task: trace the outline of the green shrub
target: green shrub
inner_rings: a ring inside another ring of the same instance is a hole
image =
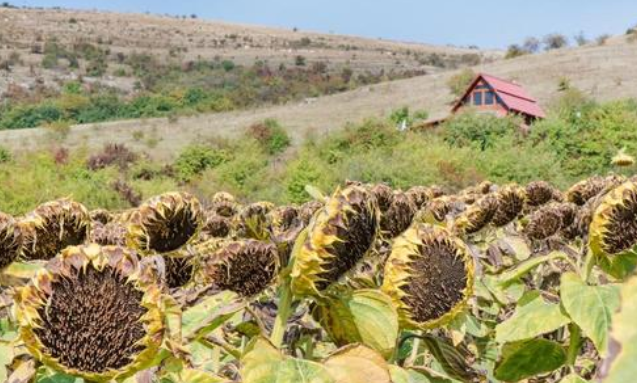
[[[0,164],[6,163],[10,161],[11,161],[12,157],[11,152],[7,149],[3,147],[0,147]]]
[[[496,116],[488,114],[479,114],[467,112],[457,115],[443,124],[441,129],[445,140],[451,145],[459,147],[470,146],[475,147],[483,151],[492,146],[502,137],[515,134],[519,129],[519,121],[513,118],[500,118]]]
[[[248,131],[249,136],[258,142],[268,154],[273,155],[281,153],[290,146],[291,140],[285,129],[274,119],[267,119],[261,123],[253,124]]]
[[[476,74],[473,70],[469,69],[465,69],[460,72],[454,75],[447,80],[447,85],[451,93],[455,96],[459,97],[465,92],[467,88],[475,78]]]
[[[182,181],[190,181],[208,169],[216,167],[225,162],[230,158],[229,154],[225,151],[209,146],[196,144],[187,147],[180,153],[174,164],[174,169],[176,177]]]

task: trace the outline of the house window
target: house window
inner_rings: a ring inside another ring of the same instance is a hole
[[[495,100],[495,94],[491,91],[485,93],[485,105],[493,105]]]
[[[474,105],[478,106],[482,105],[482,92],[475,92],[473,98],[474,96]]]

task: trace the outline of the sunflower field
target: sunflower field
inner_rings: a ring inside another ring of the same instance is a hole
[[[633,383],[637,370],[637,178],[611,175],[590,177],[562,191],[545,181],[500,185],[486,181],[452,194],[437,186],[416,186],[404,191],[384,185],[348,181],[328,195],[311,186],[305,188],[314,199],[301,205],[278,206],[269,202],[240,203],[233,195],[221,191],[204,202],[185,192],[165,193],[143,202],[139,207],[122,211],[92,210],[69,198],[47,202],[19,218],[0,212],[0,381],[18,382],[305,383],[594,382]],[[633,163],[627,156],[615,161]]]

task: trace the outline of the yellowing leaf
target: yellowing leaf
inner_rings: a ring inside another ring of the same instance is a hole
[[[566,325],[571,322],[570,318],[563,313],[559,304],[546,303],[539,292],[535,291],[526,294],[519,302],[514,315],[505,321],[496,326],[496,342],[501,343],[514,342],[533,338],[540,335],[554,331]]]
[[[614,315],[611,335],[614,341],[618,342],[620,346],[618,353],[614,355],[608,376],[602,381],[605,383],[620,383],[633,382],[637,374],[637,299],[637,277],[633,277],[624,284],[621,291],[621,311]]]
[[[183,313],[182,322],[182,335],[184,339],[190,339],[207,334],[223,324],[226,321],[243,308],[243,303],[236,300],[236,294],[229,292],[223,292],[207,298],[202,302],[190,308]]]
[[[286,383],[290,382],[301,383],[335,383],[335,381],[324,366],[319,363],[287,357],[278,350],[266,339],[259,337],[254,340],[247,348],[242,360],[242,367],[240,373],[243,383]]]
[[[620,303],[619,290],[616,286],[607,285],[603,286],[589,286],[583,282],[577,274],[571,273],[567,273],[562,276],[560,292],[563,306],[576,324],[582,329],[584,334],[591,339],[601,356],[605,358],[608,348],[608,336],[611,325],[611,316],[616,311]]]
[[[343,346],[353,343],[360,343],[373,349],[388,357],[392,354],[395,347],[399,329],[398,314],[390,298],[379,290],[358,290],[352,293],[348,293],[331,299],[329,305],[324,305],[318,308],[319,319],[322,325],[339,346]]]
[[[446,378],[435,376],[431,373],[426,373],[426,372],[413,369],[405,369],[394,365],[390,365],[389,370],[391,375],[392,383],[451,383],[452,381]]]
[[[565,350],[560,344],[544,339],[534,339],[529,341],[508,344],[503,347],[501,359],[497,362],[495,373],[495,377],[499,380],[507,382],[517,382],[524,379],[541,374],[551,372],[563,366],[566,361],[567,357]]]
[[[367,383],[371,382],[378,383],[392,383],[387,363],[381,355],[375,351],[360,345],[352,345],[339,350],[325,360],[324,364],[336,383]]]
[[[579,376],[574,374],[571,374],[561,380],[560,383],[587,383],[589,382]]]

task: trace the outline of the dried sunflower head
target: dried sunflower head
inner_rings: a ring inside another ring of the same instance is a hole
[[[236,200],[234,196],[229,193],[225,192],[218,192],[213,195],[213,196],[211,200],[212,203],[223,202],[236,202]]]
[[[432,196],[432,194],[429,189],[423,186],[416,186],[409,188],[406,193],[409,198],[413,201],[417,209],[424,208]]]
[[[268,238],[268,221],[267,216],[269,212],[273,210],[275,206],[270,202],[263,201],[250,204],[244,207],[235,219],[235,225],[237,229],[237,235],[241,238],[249,238],[253,239],[264,240]]]
[[[162,257],[164,261],[165,269],[165,281],[167,286],[172,289],[182,287],[193,280],[194,274],[196,269],[195,264],[196,260],[195,253],[191,252],[186,249],[182,249],[171,253],[163,254]]]
[[[193,196],[187,193],[173,192],[163,194],[155,197],[141,205],[131,218],[128,227],[127,242],[128,246],[144,254],[155,252],[160,253],[175,251],[196,238],[203,224],[204,214],[199,201]]]
[[[15,219],[11,216],[0,212],[0,271],[9,266],[12,262],[18,258],[22,245],[22,234]]]
[[[296,255],[291,275],[293,291],[298,295],[321,295],[324,290],[347,274],[359,264],[371,250],[378,236],[380,225],[380,213],[376,199],[366,188],[351,186],[342,190],[338,189],[327,201],[324,208],[318,212],[307,229],[307,236],[299,239],[304,241]]]
[[[223,192],[219,192],[214,195],[211,202],[210,207],[206,210],[213,212],[218,215],[224,217],[231,218],[235,216],[239,211],[239,204],[236,202],[234,197],[228,193]]]
[[[89,214],[92,222],[96,222],[105,225],[113,220],[113,216],[108,210],[102,209],[98,209],[94,210],[92,210]]]
[[[261,293],[275,281],[279,268],[279,258],[276,247],[271,243],[248,239],[241,241],[233,241],[222,244],[214,253],[202,260],[202,269],[205,280],[220,289],[233,291],[245,297],[250,297]]]
[[[451,196],[443,196],[432,199],[427,205],[426,210],[427,213],[431,213],[435,220],[441,222],[445,220],[448,214],[452,212],[454,208],[454,205],[458,203],[457,199]]]
[[[22,256],[27,260],[47,260],[52,258],[66,247],[82,244],[89,236],[91,221],[88,210],[81,204],[68,199],[62,199],[43,204],[30,213],[19,223],[23,236]]]
[[[407,229],[411,224],[417,211],[416,205],[413,202],[408,195],[402,192],[395,192],[392,199],[390,206],[381,216],[381,230],[391,238],[395,237]]]
[[[611,255],[618,254],[631,249],[637,244],[637,182],[632,181],[628,181],[609,192],[601,201],[598,207],[595,209],[590,227],[589,246],[594,253],[599,255],[606,254]]]
[[[322,202],[314,200],[307,202],[302,205],[299,210],[299,217],[305,226],[307,226],[316,212],[320,210],[323,206]]]
[[[527,198],[527,202],[529,206],[535,207],[543,205],[555,199],[556,197],[559,198],[559,192],[554,188],[548,182],[542,181],[535,181],[528,184],[525,190]]]
[[[201,233],[204,240],[211,238],[224,238],[229,236],[232,230],[232,222],[230,218],[224,217],[211,212],[208,212],[205,223],[202,229]]]
[[[492,221],[493,225],[497,227],[501,227],[506,225],[513,221],[521,214],[524,207],[525,197],[525,190],[517,185],[507,185],[498,190],[495,195],[498,203],[497,209]]]
[[[484,194],[488,194],[492,192],[495,187],[495,185],[490,181],[486,180],[477,185],[475,189],[479,193]]]
[[[89,381],[103,382],[127,377],[147,367],[157,355],[161,345],[164,331],[160,289],[152,280],[139,278],[143,271],[136,255],[129,249],[118,247],[104,247],[94,244],[88,246],[67,248],[57,257],[50,261],[46,267],[38,272],[30,284],[18,290],[15,296],[16,317],[20,327],[20,337],[32,355],[47,366],[71,375],[80,376]]]
[[[371,186],[370,189],[371,193],[374,195],[378,203],[379,208],[382,213],[386,212],[390,207],[394,196],[394,192],[392,188],[385,184],[380,183]]]
[[[568,202],[574,203],[580,206],[584,205],[587,201],[599,194],[606,186],[606,181],[604,177],[596,176],[581,181],[573,185],[566,193],[566,198]]]
[[[559,209],[556,209],[554,205],[547,205],[541,207],[530,215],[528,222],[524,230],[525,235],[532,240],[544,240],[558,233],[562,226],[562,214]]]
[[[492,220],[498,208],[498,200],[495,195],[489,194],[482,197],[474,204],[470,206],[462,213],[457,217],[454,223],[454,229],[457,233],[472,234],[481,230],[487,226]]]
[[[458,315],[465,307],[473,292],[474,263],[466,245],[459,239],[451,235],[444,229],[430,225],[420,223],[412,226],[395,240],[391,253],[385,267],[382,290],[390,296],[398,309],[401,322],[407,328],[432,329],[446,324]]]
[[[89,238],[89,242],[98,244],[104,246],[126,246],[126,241],[127,229],[121,222],[113,221],[106,224],[96,223],[93,226]]]
[[[632,156],[625,153],[625,149],[621,149],[612,159],[612,163],[614,166],[623,167],[629,167],[634,165],[635,163],[635,158]]]
[[[445,193],[442,187],[435,185],[429,187],[429,191],[432,199],[441,197],[445,195]]]

